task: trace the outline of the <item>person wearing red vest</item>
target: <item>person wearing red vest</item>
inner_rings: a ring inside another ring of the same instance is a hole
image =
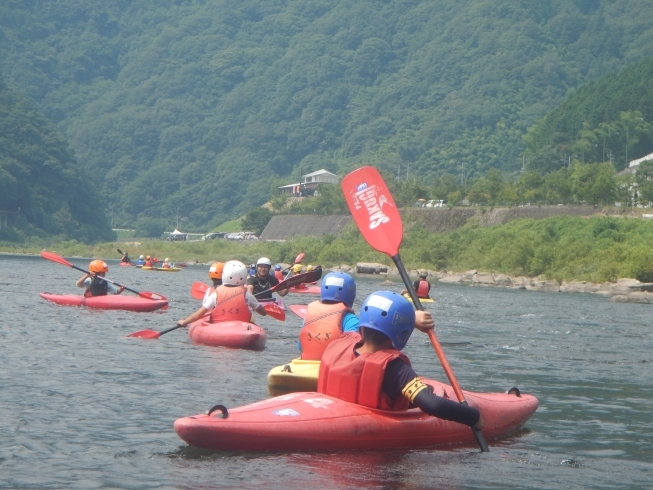
[[[274,275],[279,281],[283,281],[284,279],[284,275],[282,269],[281,271],[281,266],[280,264],[276,264],[274,268]]]
[[[435,395],[432,387],[424,383],[411,367],[409,359],[401,353],[414,329],[416,316],[411,303],[400,295],[389,291],[378,291],[369,296],[362,305],[360,315],[360,327],[362,334],[346,333],[331,343],[324,352],[320,367],[317,391],[346,401],[377,409],[399,411],[415,405],[429,415],[482,429],[483,420],[478,409]],[[429,326],[422,324],[418,328],[425,330],[434,326],[432,322]]]
[[[264,316],[268,315],[266,311],[253,295],[247,292],[244,285],[248,275],[246,266],[238,261],[227,261],[222,270],[222,285],[207,290],[201,307],[187,318],[179,321],[178,324],[185,326],[200,319],[210,312],[210,323],[229,321],[242,321],[249,322],[251,318],[250,309]]]
[[[357,332],[359,327],[359,321],[352,308],[356,295],[356,285],[354,279],[348,274],[341,272],[331,272],[322,279],[321,290],[321,300],[310,303],[307,308],[307,313],[299,337],[299,345],[302,360],[320,360],[327,345],[344,332]]]
[[[427,272],[421,272],[419,276],[419,280],[413,281],[413,286],[419,298],[430,299],[429,292],[430,294],[431,284],[427,280]]]

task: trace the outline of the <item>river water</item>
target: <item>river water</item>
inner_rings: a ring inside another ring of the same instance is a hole
[[[318,488],[484,489],[525,488],[552,489],[614,488],[647,489],[653,487],[653,306],[611,303],[601,296],[563,294],[443,285],[433,291],[438,303],[427,305],[436,317],[437,333],[462,388],[477,391],[504,391],[513,386],[540,398],[540,407],[523,429],[506,439],[489,442],[491,452],[482,454],[473,446],[450,450],[378,451],[348,453],[250,454],[209,452],[190,448],[174,434],[173,422],[178,417],[200,413],[219,402],[230,408],[269,397],[266,378],[269,369],[296,357],[296,339],[301,321],[289,312],[285,324],[267,317],[260,320],[269,335],[265,352],[252,352],[190,345],[185,330],[176,330],[155,341],[126,338],[128,333],[146,328],[167,329],[200,305],[188,294],[193,281],[208,281],[206,267],[195,266],[174,274],[147,272],[110,263],[109,277],[134,289],[160,292],[171,301],[168,312],[135,313],[55,306],[40,299],[37,292],[79,293],[74,283],[81,273],[38,257],[3,255],[0,264],[0,488],[64,489],[236,488],[295,489]],[[405,351],[417,372],[427,377],[447,380],[425,335],[415,331]],[[356,310],[367,294],[380,288],[378,278],[359,278]],[[306,303],[310,298],[288,295],[286,303]],[[89,260],[72,260],[84,269]]]

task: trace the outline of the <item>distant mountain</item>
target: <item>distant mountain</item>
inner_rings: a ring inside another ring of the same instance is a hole
[[[209,228],[268,201],[271,188],[298,180],[299,174],[323,168],[341,174],[365,162],[396,174],[424,180],[445,173],[479,175],[494,167],[507,171],[520,169],[525,131],[582,85],[649,55],[653,36],[653,11],[649,3],[629,0],[476,0],[470,3],[451,0],[345,0],[328,2],[313,0],[163,0],[155,2],[143,0],[6,0],[0,4],[0,70],[12,86],[25,92],[67,137],[78,158],[101,187],[105,209],[112,204],[116,223],[127,225],[139,216],[162,218],[174,225],[178,211],[185,229]]]
[[[86,242],[115,239],[115,235],[111,229],[105,213],[105,207],[96,189],[94,181],[77,162],[62,136],[57,132],[53,124],[40,114],[24,96],[17,95],[8,89],[4,81],[0,78],[0,211],[9,211],[9,227],[0,228],[0,240],[20,241],[29,236],[57,236],[62,239],[75,239]]]

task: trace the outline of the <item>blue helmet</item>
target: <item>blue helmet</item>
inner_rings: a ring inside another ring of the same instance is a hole
[[[321,289],[321,300],[328,300],[341,302],[352,308],[356,295],[356,285],[354,279],[348,274],[341,272],[331,272],[322,278]]]
[[[389,291],[377,291],[369,296],[364,302],[360,311],[360,326],[366,328],[370,328],[384,333],[392,342],[393,347],[397,350],[403,349],[407,343],[410,336],[414,328],[415,318],[415,312],[411,303],[406,299],[400,295]]]
[[[281,266],[280,264],[276,264],[274,268],[275,271],[279,271],[281,270]]]

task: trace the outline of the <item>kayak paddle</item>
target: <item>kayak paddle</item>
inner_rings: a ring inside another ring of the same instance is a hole
[[[285,317],[285,312],[282,308],[277,305],[273,303],[263,304],[263,306],[269,316],[276,319],[280,321],[285,321],[286,315]]]
[[[127,337],[131,337],[147,339],[158,339],[160,336],[177,329],[184,327],[184,325],[178,324],[164,331],[157,331],[149,329],[138,331],[127,335]],[[266,304],[264,307],[268,315],[278,320],[283,321],[285,320],[285,313],[277,304]],[[210,313],[199,319],[206,319],[210,317]]]
[[[302,252],[296,257],[293,264],[298,264],[302,261],[305,254],[306,253]],[[288,272],[288,274],[290,274],[290,272],[287,271],[290,271],[292,267],[293,266],[290,266],[285,269],[282,272]],[[285,276],[287,279],[288,275]]]
[[[376,250],[390,256],[395,264],[417,310],[424,310],[400,257],[399,250],[403,236],[403,226],[400,214],[392,196],[378,170],[371,166],[364,166],[346,175],[342,180],[341,184],[344,196],[351,213],[361,233],[370,246]],[[430,328],[428,335],[449,380],[460,403],[467,405],[462,391],[434,332]],[[473,432],[482,452],[489,451],[487,444],[480,430],[472,427]]]
[[[306,282],[315,282],[321,277],[322,271],[319,266],[312,271],[297,275],[283,281],[269,289],[254,296],[260,296],[264,293],[269,291],[272,292],[293,287]],[[192,284],[190,294],[195,299],[202,300],[209,286],[202,282],[198,281]]]
[[[192,284],[191,289],[191,296],[195,299],[202,300],[206,292],[209,288],[209,286],[202,282],[197,281]]]
[[[292,304],[294,305],[289,305],[290,310],[298,316],[303,319],[305,319],[307,312],[307,305],[302,305],[296,304],[298,305]]]
[[[124,256],[126,254],[124,253],[120,250],[121,249],[116,248],[116,249],[120,254]],[[133,265],[133,261],[132,263],[131,258],[129,261],[130,265]]]
[[[321,266],[317,266],[314,270],[304,273],[293,276],[280,282],[276,285],[267,290],[263,291],[254,295],[258,297],[264,294],[264,293],[273,292],[290,288],[306,282],[312,282],[316,281],[320,279],[322,275],[322,271]]]
[[[158,339],[160,336],[169,332],[183,327],[184,326],[180,324],[173,327],[163,331],[157,331],[149,329],[140,331],[127,335],[127,337],[133,337],[147,339]]]
[[[105,278],[100,276],[96,276],[107,282],[115,285],[119,287],[124,287],[124,289],[136,294],[141,297],[152,300],[160,300],[167,301],[167,298],[157,293],[144,291],[145,292],[140,292]],[[86,270],[76,266],[57,254],[50,252],[44,251],[40,255],[44,258],[78,270],[90,275],[90,272]],[[169,309],[167,303],[161,310],[165,310]]]

